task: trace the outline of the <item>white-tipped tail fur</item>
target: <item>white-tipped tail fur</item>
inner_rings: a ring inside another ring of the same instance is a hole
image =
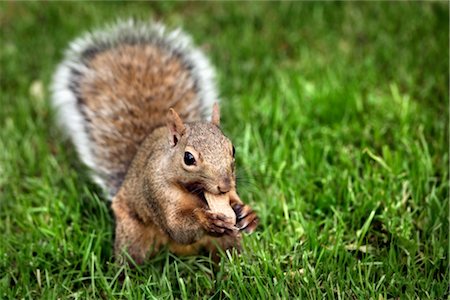
[[[215,73],[207,58],[199,49],[194,47],[190,38],[179,29],[168,32],[162,24],[142,23],[130,20],[119,22],[113,25],[84,35],[74,40],[66,51],[64,59],[58,67],[54,75],[51,87],[52,93],[52,103],[56,110],[59,122],[64,128],[73,142],[80,158],[91,170],[93,179],[105,190],[110,199],[117,191],[117,187],[110,184],[106,178],[111,174],[107,167],[98,163],[97,155],[87,125],[88,121],[83,111],[83,107],[80,103],[80,96],[74,88],[81,78],[90,72],[86,62],[89,58],[89,51],[101,51],[127,42],[157,45],[170,52],[176,53],[189,67],[190,74],[196,83],[198,100],[202,111],[203,118],[209,118],[213,104],[219,100],[215,83]]]

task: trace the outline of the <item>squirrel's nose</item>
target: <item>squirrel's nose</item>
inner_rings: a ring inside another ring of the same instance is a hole
[[[226,193],[230,191],[231,189],[231,182],[229,178],[228,177],[224,179],[220,182],[220,183],[217,188],[218,188],[219,192],[224,193]]]

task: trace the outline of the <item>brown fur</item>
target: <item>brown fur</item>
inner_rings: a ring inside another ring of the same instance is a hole
[[[173,120],[169,119],[167,127],[158,128],[146,138],[135,157],[120,191],[112,201],[117,223],[115,248],[118,255],[125,249],[135,261],[140,262],[157,251],[160,245],[165,244],[176,254],[197,254],[202,248],[215,254],[217,245],[224,249],[235,247],[240,248],[241,236],[238,229],[252,232],[257,224],[256,214],[247,206],[243,205],[235,190],[234,166],[230,141],[223,135],[218,127],[211,123],[187,123],[180,126],[177,116],[171,113]],[[197,184],[203,189],[213,193],[220,193],[219,188],[225,178],[231,183],[230,192],[231,204],[237,214],[238,220],[237,227],[230,223],[225,215],[211,212],[199,195],[189,191],[187,187],[192,184]],[[186,149],[196,150],[199,160],[195,170],[183,168],[183,155]],[[174,131],[180,136],[175,146],[172,142]],[[173,128],[179,128],[179,132]]]
[[[129,165],[143,139],[156,128],[165,124],[167,111],[171,107],[178,111],[183,119],[190,122],[200,120],[201,115],[193,81],[188,70],[177,57],[167,54],[164,50],[152,45],[124,45],[104,51],[98,54],[88,62],[89,72],[81,79],[80,88],[84,114],[89,121],[87,130],[95,146],[91,147],[95,157],[99,160],[96,164],[103,167],[112,173],[124,176]]]
[[[164,247],[177,254],[182,255],[199,253],[203,249],[214,254],[218,249],[240,248],[241,231],[252,232],[256,227],[258,219],[250,207],[243,205],[236,192],[233,150],[232,144],[219,128],[220,120],[219,106],[214,106],[211,122],[200,121],[202,113],[195,83],[189,69],[177,55],[153,44],[122,44],[95,53],[85,62],[87,71],[78,79],[79,107],[86,120],[86,129],[97,168],[96,172],[114,192],[112,207],[116,221],[115,253],[120,259],[125,250],[137,263],[141,263]],[[231,204],[237,215],[237,225],[231,224],[223,214],[211,212],[201,195],[202,191],[218,194],[230,191]],[[190,166],[184,164],[184,154],[188,150],[195,158],[197,164]]]

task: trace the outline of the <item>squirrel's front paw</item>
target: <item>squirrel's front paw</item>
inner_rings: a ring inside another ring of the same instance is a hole
[[[229,218],[225,215],[221,213],[218,213],[207,210],[202,209],[201,214],[199,218],[201,223],[203,227],[207,233],[214,236],[231,235],[237,235],[239,231],[237,227],[229,221]]]
[[[250,206],[245,204],[235,203],[232,207],[236,214],[237,218],[237,222],[236,227],[240,229],[238,230],[244,231],[247,233],[251,233],[255,231],[256,228],[259,223],[259,218]]]

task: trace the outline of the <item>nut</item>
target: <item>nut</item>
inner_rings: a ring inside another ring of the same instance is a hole
[[[229,195],[228,193],[220,195],[212,194],[205,191],[204,194],[207,201],[209,207],[211,211],[224,214],[233,224],[236,224],[236,215],[234,211],[230,205],[230,200]]]

